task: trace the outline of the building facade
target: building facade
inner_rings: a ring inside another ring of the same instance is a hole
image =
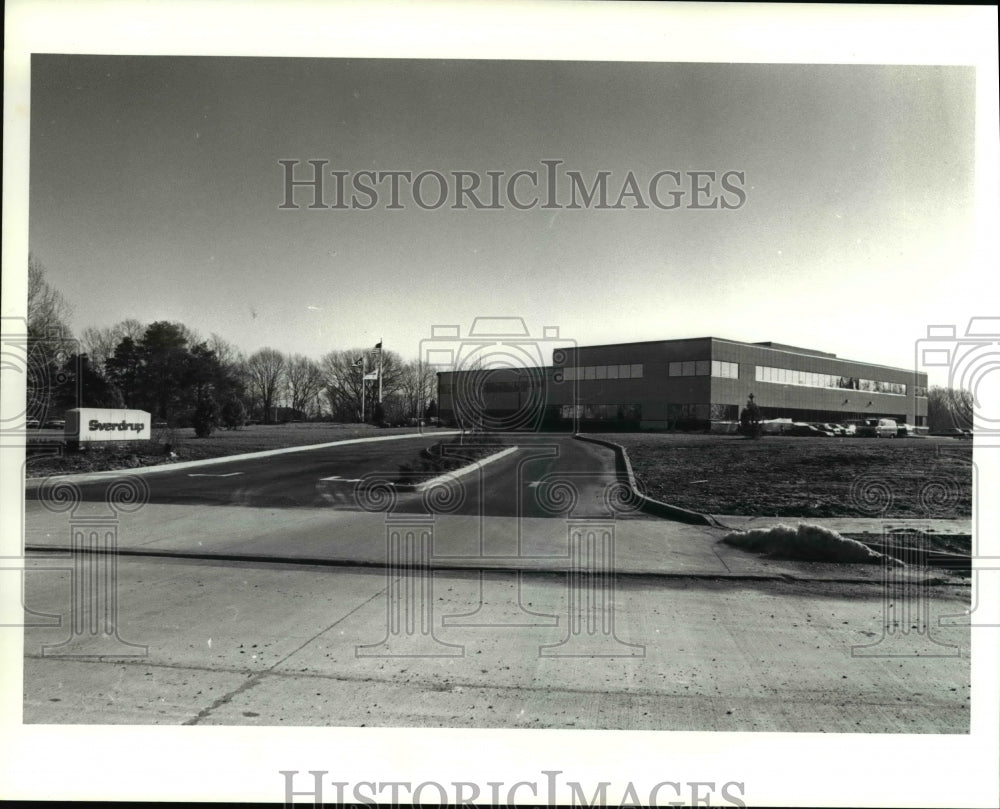
[[[915,371],[838,358],[834,354],[771,342],[749,343],[709,337],[567,348],[557,351],[551,367],[501,368],[445,372],[438,374],[440,416],[462,426],[480,425],[489,429],[656,429],[705,430],[736,422],[751,393],[764,419],[785,418],[805,422],[839,422],[865,418],[888,417],[920,427],[927,425],[927,377]]]

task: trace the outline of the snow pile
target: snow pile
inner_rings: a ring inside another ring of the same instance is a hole
[[[781,524],[772,527],[752,529],[745,532],[732,532],[721,540],[726,543],[743,550],[765,554],[771,557],[794,560],[851,563],[881,563],[885,556],[872,550],[859,541],[844,537],[834,531],[817,525],[799,524],[796,528]]]

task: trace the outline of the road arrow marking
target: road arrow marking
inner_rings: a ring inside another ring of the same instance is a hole
[[[320,481],[334,481],[346,483],[351,483],[360,482],[362,479],[345,479],[338,475],[329,477],[321,478]]]
[[[242,475],[242,472],[234,472],[232,473],[219,474],[199,473],[188,473],[188,477],[229,477],[233,476]]]

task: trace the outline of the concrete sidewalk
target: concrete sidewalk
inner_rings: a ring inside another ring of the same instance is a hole
[[[603,521],[463,516],[437,516],[432,519],[406,514],[387,518],[381,514],[330,509],[147,504],[138,512],[118,517],[118,550],[123,555],[146,555],[276,563],[384,567],[388,558],[387,535],[426,532],[433,539],[424,557],[411,558],[408,563],[440,570],[507,570],[557,574],[581,567],[578,557],[571,557],[570,532],[592,531],[598,553],[614,552],[610,565],[620,576],[639,576],[880,582],[884,573],[881,564],[841,564],[776,560],[748,553],[719,542],[728,530],[661,520],[626,519],[613,522]],[[69,551],[71,523],[106,516],[108,508],[100,502],[80,504],[70,521],[65,514],[52,513],[37,501],[25,502],[25,545],[27,551]],[[853,526],[866,525],[869,532],[881,534],[880,521],[854,521]],[[921,579],[927,571],[913,570],[911,575]],[[598,558],[593,565],[610,563],[607,558]]]

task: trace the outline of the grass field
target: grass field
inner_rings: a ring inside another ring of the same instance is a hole
[[[124,469],[170,462],[205,459],[286,447],[305,446],[362,437],[376,437],[419,432],[413,428],[377,428],[370,425],[318,423],[293,423],[280,425],[254,425],[231,431],[218,429],[208,438],[196,438],[193,429],[154,429],[150,442],[128,442],[117,445],[108,444],[90,449],[86,452],[47,454],[41,449],[45,444],[44,434],[30,442],[26,473],[28,477],[39,477],[51,474]],[[49,442],[57,440],[62,436],[53,430]],[[170,457],[167,448],[177,456]]]
[[[943,438],[914,438],[892,439],[766,436],[758,440],[718,435],[641,434],[631,433],[598,436],[625,446],[641,488],[649,497],[682,507],[715,514],[804,517],[860,516],[865,517],[954,518],[971,516],[972,486],[972,443]]]

